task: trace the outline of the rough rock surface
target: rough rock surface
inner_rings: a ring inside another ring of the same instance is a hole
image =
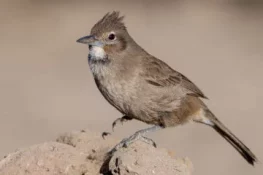
[[[94,133],[87,130],[83,131],[67,133],[59,136],[56,142],[48,142],[36,145],[26,148],[20,149],[8,155],[0,161],[0,175],[64,175],[95,175],[99,174],[108,175],[149,175],[153,174],[160,175],[190,175],[193,169],[190,161],[186,158],[175,158],[167,149],[155,148],[143,142],[138,141],[131,145],[127,148],[123,148],[111,155],[106,154],[118,141],[109,136],[104,141],[99,134]]]

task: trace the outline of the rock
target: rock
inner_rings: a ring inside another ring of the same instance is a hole
[[[28,148],[18,150],[15,152],[10,154],[0,161],[0,174],[3,175],[63,175],[69,175],[67,174],[76,175],[80,175],[84,174],[94,167],[92,163],[85,161],[85,156],[72,147],[68,145],[55,142],[48,142],[32,146]]]
[[[10,154],[0,161],[0,175],[24,175],[28,174],[33,175],[96,175],[100,174],[109,175],[149,175],[153,174],[160,175],[190,175],[193,169],[190,161],[186,158],[174,158],[168,150],[159,148],[155,148],[143,142],[138,141],[126,148],[122,148],[111,155],[107,153],[118,141],[109,136],[104,140],[101,135],[85,130],[62,134],[57,138],[56,142],[48,142],[32,146],[28,148],[20,149]]]
[[[188,159],[174,158],[170,156],[167,150],[163,149],[157,149],[143,142],[138,141],[132,145],[127,149],[124,148],[117,151],[112,157],[109,163],[109,168],[114,175],[120,175],[118,174],[125,175],[190,175],[192,170],[192,164]]]

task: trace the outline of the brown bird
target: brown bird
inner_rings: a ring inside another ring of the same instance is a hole
[[[113,126],[118,122],[135,119],[155,126],[137,132],[128,138],[122,140],[113,150],[126,146],[139,139],[151,144],[155,145],[154,141],[144,136],[147,132],[154,131],[168,127],[172,127],[184,124],[191,121],[207,125],[213,128],[231,144],[249,163],[253,165],[257,158],[234,134],[221,123],[202,101],[201,98],[205,99],[207,98],[199,88],[195,84],[182,74],[174,70],[164,62],[148,53],[141,47],[137,44],[129,34],[123,20],[123,16],[119,17],[119,12],[108,13],[94,25],[89,36],[81,37],[77,42],[89,45],[89,49],[88,62],[98,88],[107,101],[125,116],[114,121]]]

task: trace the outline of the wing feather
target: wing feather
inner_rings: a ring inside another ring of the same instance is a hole
[[[144,60],[144,66],[142,67],[146,68],[142,75],[145,79],[146,82],[154,86],[162,87],[166,87],[179,86],[184,89],[187,93],[189,95],[208,99],[207,98],[201,90],[191,81],[185,76],[182,74],[174,70],[165,63],[162,61],[154,57],[150,57],[150,58]]]

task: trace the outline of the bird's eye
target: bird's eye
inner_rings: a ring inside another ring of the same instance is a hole
[[[115,38],[115,34],[111,33],[110,35],[109,33],[108,39],[110,40],[114,40]]]

